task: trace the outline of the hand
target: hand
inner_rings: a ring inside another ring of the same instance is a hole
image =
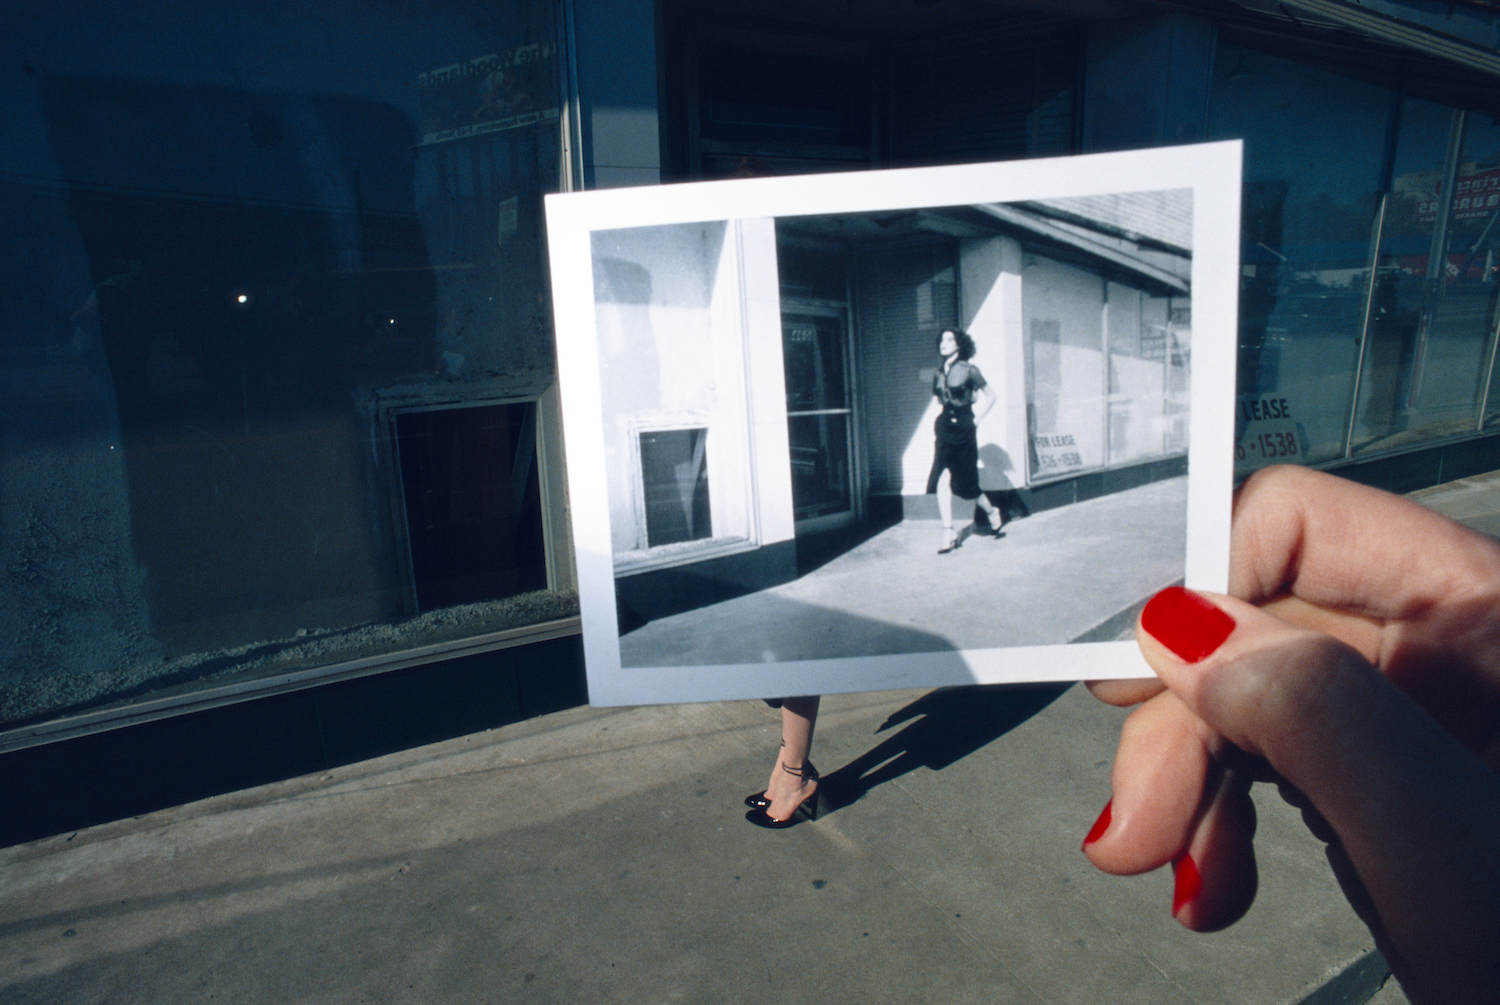
[[[1112,705],[1139,705],[1124,724],[1112,778],[1113,798],[1086,841],[1084,853],[1106,873],[1132,874],[1176,864],[1173,915],[1191,930],[1208,931],[1231,925],[1250,907],[1256,885],[1250,782],[1259,777],[1275,779],[1328,849],[1338,879],[1413,1002],[1500,1002],[1500,664],[1500,544],[1403,499],[1303,468],[1270,468],[1250,478],[1236,497],[1231,542],[1231,597],[1168,589],[1148,603],[1137,629],[1138,642],[1159,680],[1092,682],[1091,691]]]

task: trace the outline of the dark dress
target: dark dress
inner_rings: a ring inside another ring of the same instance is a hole
[[[933,393],[944,406],[935,423],[935,453],[927,484],[927,494],[935,493],[942,470],[950,471],[950,487],[954,495],[963,499],[976,499],[981,493],[978,478],[978,458],[976,424],[972,406],[980,390],[987,386],[978,368],[968,361],[956,360],[946,373],[940,369],[933,380]]]

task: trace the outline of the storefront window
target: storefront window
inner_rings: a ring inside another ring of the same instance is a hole
[[[147,9],[105,0],[58,5],[23,2],[8,20],[15,73],[4,87],[10,133],[0,155],[0,220],[6,251],[0,357],[0,653],[0,729],[150,697],[330,666],[574,615],[557,454],[540,196],[558,185],[559,70],[552,0],[313,9],[276,0],[243,8]]]
[[[1482,366],[1487,386],[1480,391],[1486,400],[1483,425],[1490,428],[1500,422],[1500,381],[1496,381],[1496,342],[1500,335],[1500,308],[1496,305],[1500,291],[1500,119],[1470,113],[1467,117],[1463,158],[1458,169],[1459,181],[1455,188],[1456,203],[1453,214],[1457,235],[1450,247],[1456,246],[1459,260],[1454,263],[1454,284],[1461,285],[1473,306],[1480,308],[1488,341]]]
[[[1269,460],[1326,461],[1343,455],[1367,286],[1371,230],[1377,208],[1392,99],[1387,91],[1311,67],[1222,42],[1216,61],[1210,101],[1209,138],[1244,138],[1245,150],[1241,264],[1239,385],[1242,419],[1258,423],[1269,410],[1276,412],[1277,436],[1295,435],[1296,447],[1270,459],[1255,455],[1242,459],[1241,470]]]
[[[1023,303],[1029,354],[1028,408],[1032,434],[1031,481],[1044,481],[1105,467],[1116,467],[1183,452],[1187,444],[1187,378],[1190,349],[1189,297],[1161,295],[1104,277],[1086,269],[1031,254],[1023,272]]]
[[[1211,99],[1210,130],[1213,138],[1243,137],[1246,144],[1242,258],[1238,469],[1241,474],[1274,460],[1326,463],[1472,433],[1500,416],[1500,397],[1493,382],[1500,203],[1500,130],[1494,119],[1226,43],[1221,46]]]
[[[1109,381],[1108,408],[1109,463],[1113,466],[1185,451],[1187,444],[1189,326],[1185,298],[1158,297],[1116,282],[1108,285]]]
[[[1468,112],[1462,119],[1462,144],[1456,168],[1447,228],[1436,339],[1422,368],[1442,382],[1446,372],[1453,373],[1451,395],[1427,389],[1425,375],[1418,405],[1427,410],[1427,424],[1446,430],[1457,418],[1463,431],[1472,428],[1476,402],[1482,401],[1492,371],[1497,324],[1497,293],[1500,277],[1500,124],[1494,118]],[[1454,372],[1455,362],[1475,369]],[[1477,371],[1478,382],[1466,379]]]
[[[1105,283],[1097,274],[1046,258],[1031,256],[1023,271],[1023,306],[1030,358],[1029,390],[1033,449],[1032,480],[1052,478],[1102,467],[1106,456],[1104,434],[1106,406],[1103,326]]]
[[[1390,191],[1380,229],[1380,242],[1351,447],[1354,451],[1385,448],[1473,427],[1479,372],[1478,351],[1459,333],[1465,326],[1453,314],[1442,265],[1433,269],[1434,254],[1440,263],[1447,225],[1440,222],[1451,137],[1462,121],[1452,110],[1427,102],[1409,99],[1403,104]]]

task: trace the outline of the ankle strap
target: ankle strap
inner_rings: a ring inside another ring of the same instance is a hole
[[[782,769],[787,773],[805,780],[816,780],[820,777],[817,771],[810,761],[806,761],[800,769],[792,767],[784,763],[781,764]]]

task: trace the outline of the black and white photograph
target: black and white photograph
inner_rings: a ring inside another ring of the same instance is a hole
[[[548,198],[549,231],[558,317],[560,382],[591,701],[602,704],[754,697],[968,683],[1142,675],[1133,635],[1136,614],[1149,596],[1173,583],[1223,589],[1231,473],[1224,461],[1232,430],[1238,145],[1218,144],[1120,155],[792,179],[752,179]]]

